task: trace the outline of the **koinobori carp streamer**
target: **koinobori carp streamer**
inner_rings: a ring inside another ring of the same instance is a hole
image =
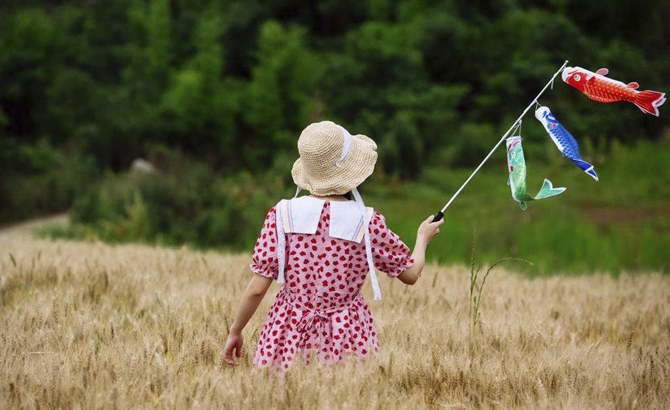
[[[542,199],[561,194],[567,189],[563,187],[554,188],[552,182],[545,178],[542,186],[538,193],[534,196],[528,195],[526,178],[527,172],[524,155],[521,142],[522,138],[519,136],[513,136],[506,139],[508,168],[509,172],[508,183],[511,188],[513,199],[518,202],[521,209],[524,210],[527,208],[526,202],[536,200]]]
[[[578,166],[587,174],[598,181],[599,179],[594,169],[593,165],[583,160],[579,152],[578,144],[574,137],[559,123],[548,107],[540,107],[535,112],[535,116],[542,124],[547,132],[562,154]]]
[[[635,82],[625,84],[622,82],[606,77],[609,72],[607,68],[602,68],[596,71],[595,73],[580,67],[566,67],[562,73],[562,78],[564,82],[579,90],[592,100],[604,103],[610,103],[620,101],[625,101],[634,103],[639,109],[645,113],[659,116],[659,112],[658,108],[666,101],[665,93],[650,90],[644,91],[637,91],[639,84]]]

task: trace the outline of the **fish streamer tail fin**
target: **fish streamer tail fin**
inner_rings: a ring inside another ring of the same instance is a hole
[[[538,194],[533,198],[537,200],[542,199],[561,194],[567,189],[563,187],[554,188],[552,182],[545,178],[543,184]]]
[[[594,166],[587,162],[582,160],[573,160],[573,162],[577,165],[586,173],[597,181],[599,181],[599,178],[594,169]]]
[[[635,99],[634,104],[644,112],[652,115],[659,116],[659,112],[658,108],[666,101],[665,93],[647,90],[638,93]]]

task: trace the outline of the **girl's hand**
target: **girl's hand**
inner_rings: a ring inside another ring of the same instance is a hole
[[[225,344],[223,357],[226,362],[231,365],[236,366],[238,365],[238,361],[235,359],[240,357],[243,345],[243,338],[242,334],[236,334],[230,333]]]
[[[418,229],[417,236],[417,242],[422,241],[426,245],[432,241],[439,233],[439,227],[444,224],[444,219],[434,223],[431,222],[434,216],[432,215],[422,222],[422,223]]]

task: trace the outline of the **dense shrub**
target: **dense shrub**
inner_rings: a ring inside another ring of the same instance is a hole
[[[89,237],[93,236],[107,241],[118,242],[136,241],[168,245],[178,245],[189,243],[199,247],[232,247],[237,248],[254,245],[256,232],[249,227],[259,225],[267,211],[282,196],[283,181],[278,178],[256,178],[244,173],[226,176],[218,175],[208,166],[195,162],[165,148],[156,148],[151,155],[160,165],[157,171],[152,173],[133,171],[115,175],[108,175],[79,198],[74,204],[71,214],[72,227],[69,236]]]
[[[74,153],[68,154],[53,148],[44,140],[35,145],[26,145],[7,139],[0,146],[0,223],[28,217],[38,214],[45,214],[65,211],[71,206],[75,198],[82,194],[92,182],[100,176],[93,157]]]

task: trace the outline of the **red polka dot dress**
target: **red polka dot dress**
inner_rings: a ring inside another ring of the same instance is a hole
[[[369,271],[364,243],[332,238],[328,235],[330,218],[330,201],[325,201],[315,234],[286,233],[285,272],[285,282],[274,301],[260,336],[253,363],[256,368],[270,367],[279,371],[287,370],[299,355],[307,364],[314,356],[322,363],[334,363],[349,357],[365,358],[378,351],[379,345],[375,326],[368,306],[360,292]],[[396,234],[389,229],[383,216],[375,210],[370,221],[369,230],[375,267],[393,279],[413,264],[409,249]],[[259,275],[277,279],[278,273],[276,215],[275,206],[268,213],[254,250],[251,270]]]

